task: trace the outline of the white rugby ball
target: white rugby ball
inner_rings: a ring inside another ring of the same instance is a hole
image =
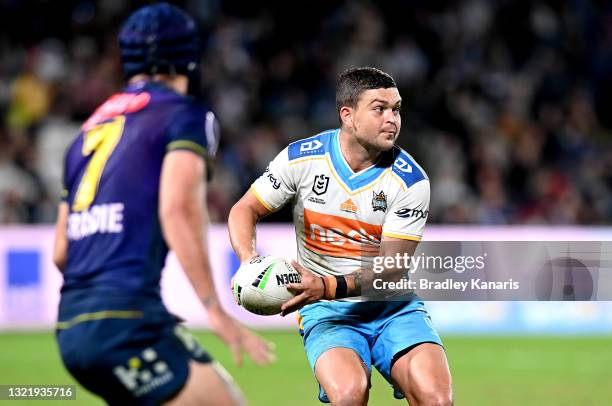
[[[232,293],[237,304],[252,313],[260,315],[272,315],[280,313],[282,304],[295,296],[285,288],[287,284],[301,282],[301,276],[289,262],[284,259],[267,255],[254,258],[240,266],[232,281]]]

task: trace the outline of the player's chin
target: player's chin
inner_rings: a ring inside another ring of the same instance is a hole
[[[386,133],[381,133],[378,139],[378,146],[381,151],[387,151],[391,149],[395,144],[397,137],[395,134],[384,132]]]

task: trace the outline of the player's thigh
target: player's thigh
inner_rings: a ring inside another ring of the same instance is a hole
[[[221,365],[215,362],[207,363],[200,363],[195,361],[191,361],[189,367],[189,376],[187,381],[177,395],[163,404],[167,406],[216,405],[241,405],[245,404],[243,397],[240,391],[229,374],[225,371]]]
[[[357,326],[346,324],[340,320],[326,320],[322,321],[310,319],[305,321],[304,345],[309,362],[320,384],[319,399],[324,402],[330,401],[334,402],[341,398],[346,399],[349,395],[359,401],[366,397],[369,386],[369,376],[371,355],[368,341],[361,330]]]
[[[391,376],[394,382],[409,400],[412,406],[425,405],[452,405],[452,384],[450,371],[444,349],[438,344],[428,342],[415,345],[395,361],[391,370]]]
[[[317,360],[315,366],[315,376],[327,395],[332,404],[336,404],[340,400],[350,404],[367,403],[370,380],[370,373],[369,368],[361,357],[354,349],[342,347],[336,347],[325,351]]]

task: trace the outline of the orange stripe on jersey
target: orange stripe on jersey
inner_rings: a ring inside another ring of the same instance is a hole
[[[382,225],[375,225],[356,220],[334,215],[323,214],[306,209],[304,209],[305,244],[306,248],[323,255],[347,257],[374,256],[378,255],[382,229]]]

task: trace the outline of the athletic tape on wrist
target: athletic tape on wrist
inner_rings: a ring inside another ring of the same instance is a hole
[[[337,299],[344,298],[348,296],[348,289],[346,280],[345,276],[335,276],[336,282],[336,287],[335,298]]]

